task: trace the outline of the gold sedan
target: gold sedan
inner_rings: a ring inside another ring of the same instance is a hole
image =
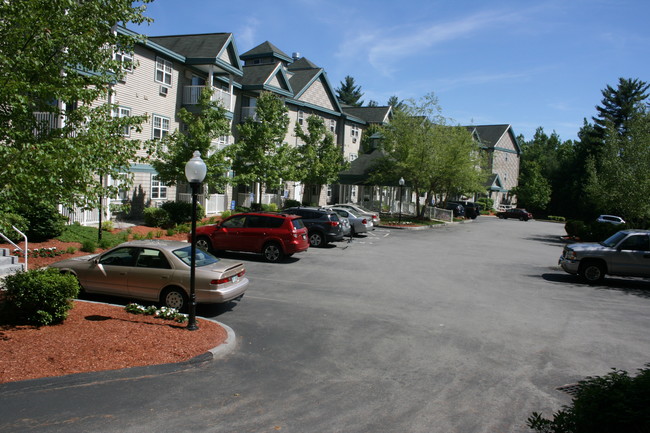
[[[101,254],[78,257],[57,262],[49,266],[76,275],[82,290],[88,293],[96,293],[156,302],[181,311],[186,309],[189,301],[190,281],[191,245],[185,242],[162,240],[138,240],[121,244]],[[196,248],[195,290],[197,303],[221,303],[242,297],[249,283],[245,275],[245,266],[240,262],[217,258],[207,252]]]

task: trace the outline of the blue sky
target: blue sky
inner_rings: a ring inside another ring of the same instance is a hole
[[[298,52],[325,70],[332,87],[337,88],[346,75],[352,76],[364,94],[363,101],[375,100],[383,106],[392,94],[402,99],[418,99],[432,92],[438,97],[444,116],[459,124],[512,124],[515,133],[531,139],[538,126],[548,133],[556,131],[562,140],[575,139],[585,117],[590,120],[602,98],[601,91],[608,84],[615,86],[620,77],[650,81],[650,1],[646,0],[455,0],[270,0],[227,1],[205,0],[156,0],[147,7],[147,15],[155,20],[152,24],[133,29],[151,36],[221,32],[233,32],[240,54],[268,40],[289,55]]]

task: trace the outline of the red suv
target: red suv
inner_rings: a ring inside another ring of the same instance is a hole
[[[296,253],[307,250],[309,246],[306,228],[301,218],[295,215],[264,212],[238,213],[216,224],[197,227],[197,247],[207,251],[213,251],[228,250],[261,253],[268,262],[277,262]],[[192,241],[190,233],[187,241]]]

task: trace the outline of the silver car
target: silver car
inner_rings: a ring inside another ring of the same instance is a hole
[[[362,216],[366,217],[371,221],[373,225],[373,230],[375,225],[376,226],[380,224],[380,220],[379,213],[369,210],[357,204],[348,203],[346,204],[340,204],[330,205],[326,207],[333,208],[341,208],[353,212],[358,216]]]
[[[373,224],[370,218],[365,216],[356,216],[351,210],[335,207],[330,208],[339,215],[339,217],[347,218],[349,220],[351,227],[351,235],[353,236],[360,233],[365,233],[369,230],[373,230]]]
[[[88,293],[96,293],[157,302],[168,307],[183,311],[188,305],[190,286],[191,245],[186,242],[163,240],[137,240],[121,244],[103,253],[67,259],[54,263],[49,266],[76,275],[82,290]],[[217,258],[210,254],[197,248],[196,252],[195,289],[197,303],[223,303],[243,296],[249,282],[245,275],[245,266],[240,262]]]

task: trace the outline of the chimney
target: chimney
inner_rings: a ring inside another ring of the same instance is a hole
[[[298,52],[293,52],[292,55],[293,60],[296,61],[300,59],[301,57],[300,53]]]

